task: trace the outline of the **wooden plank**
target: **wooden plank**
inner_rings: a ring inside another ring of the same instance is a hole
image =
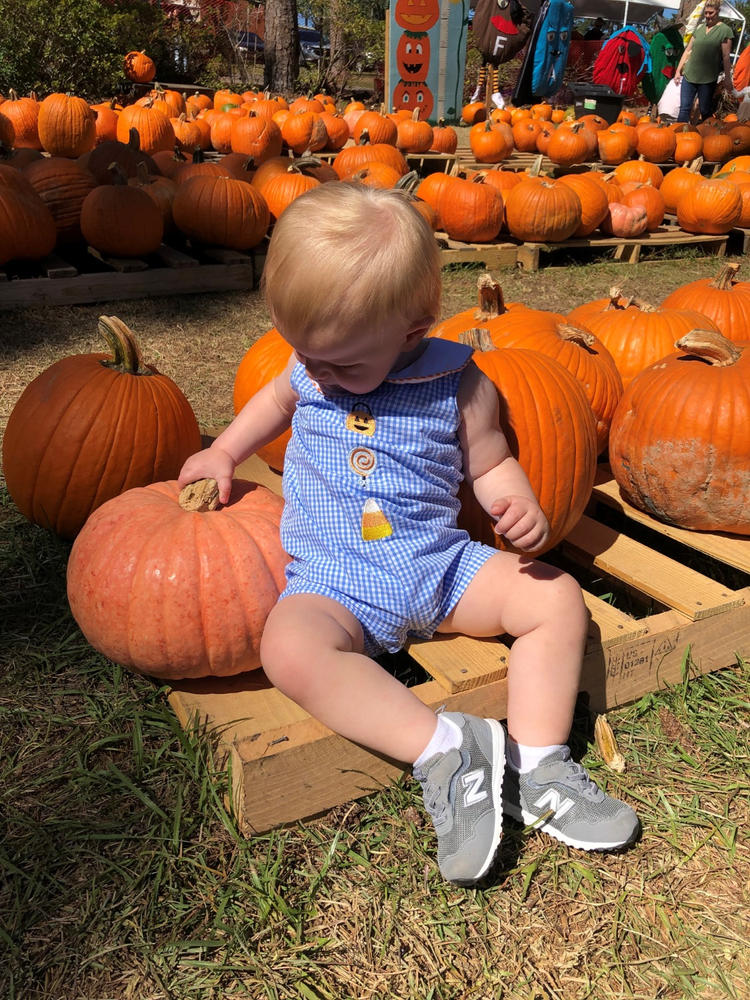
[[[253,262],[252,251],[245,252],[237,251],[232,249],[219,247],[201,247],[195,249],[200,252],[201,256],[216,263],[231,266],[253,267]]]
[[[173,268],[186,268],[199,267],[201,262],[174,247],[162,243],[155,255],[158,260],[165,266]]]
[[[146,270],[149,268],[148,262],[139,258],[130,258],[113,256],[102,253],[93,247],[89,246],[88,251],[89,255],[100,261],[113,270],[119,273],[128,273]]]
[[[693,531],[670,525],[657,521],[649,515],[636,509],[622,499],[618,486],[608,466],[600,466],[597,475],[597,480],[593,493],[594,497],[610,507],[624,514],[633,521],[648,527],[695,550],[746,573],[750,573],[750,538],[727,534]]]
[[[467,263],[482,264],[488,268],[516,268],[518,244],[509,242],[495,243],[466,243],[452,239],[446,234],[438,231],[436,238],[440,247],[441,266],[457,263]]]
[[[583,589],[584,601],[591,616],[590,621],[586,648],[587,652],[599,647],[607,647],[613,644],[630,641],[647,632],[649,627],[644,621],[635,619],[603,600]]]
[[[585,653],[580,689],[588,693],[592,710],[600,712],[630,703],[645,694],[682,682],[686,658],[689,653],[694,675],[704,674],[735,665],[739,659],[750,659],[750,588],[735,592],[736,602],[722,613],[694,621],[674,610],[647,617],[648,632],[636,639]]]
[[[39,305],[79,304],[111,300],[122,300],[176,294],[188,294],[213,291],[248,290],[255,287],[254,268],[217,265],[204,265],[195,269],[154,268],[136,273],[103,273],[80,274],[76,277],[56,279],[42,278],[19,279],[0,285],[0,310]]]
[[[707,577],[584,515],[564,541],[563,548],[582,552],[594,567],[628,585],[695,620],[719,614],[731,607],[736,607],[741,599],[732,591]]]
[[[74,277],[79,273],[77,268],[58,255],[53,253],[42,259],[39,263],[40,268],[47,278],[56,280],[62,278]]]
[[[413,640],[405,648],[409,655],[426,670],[447,691],[453,693],[465,691],[499,680],[506,676],[510,649],[497,638],[473,638],[463,635],[435,635],[431,640]]]

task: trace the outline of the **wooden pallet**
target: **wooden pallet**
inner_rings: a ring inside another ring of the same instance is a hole
[[[602,466],[588,514],[550,558],[575,566],[591,616],[581,687],[595,712],[610,709],[682,680],[688,655],[696,675],[735,665],[738,657],[750,658],[750,539],[686,531],[661,525],[622,502],[608,469]],[[169,700],[183,727],[197,726],[215,735],[219,756],[231,766],[233,803],[242,829],[247,835],[312,816],[384,786],[404,773],[403,765],[372,753],[331,732],[268,684],[260,671],[233,678],[180,683],[172,687]],[[462,636],[446,636],[409,644],[408,654],[431,678],[412,687],[424,704],[504,719],[508,697],[506,675],[511,640],[504,637],[477,640]],[[240,470],[243,476],[279,489],[279,478],[253,457]],[[611,589],[646,611],[641,615],[625,613],[598,596]],[[688,566],[690,552],[707,565],[699,571]],[[614,517],[624,522],[619,529],[608,523]],[[663,551],[677,545],[678,553]]]
[[[451,239],[445,232],[437,232],[435,235],[440,248],[441,264],[444,267],[450,264],[480,264],[489,269],[515,268],[517,266],[519,244],[516,242],[466,243]]]
[[[47,305],[80,304],[106,300],[133,299],[160,295],[183,294],[213,291],[250,290],[258,285],[263,258],[250,251],[243,253],[222,248],[195,248],[188,245],[180,247],[163,244],[155,253],[143,258],[116,258],[103,255],[89,247],[52,255],[31,265],[12,262],[0,271],[0,310]]]
[[[539,269],[542,254],[552,254],[564,251],[612,251],[614,260],[637,264],[643,251],[651,252],[693,246],[715,256],[723,256],[727,253],[728,235],[691,234],[670,223],[666,223],[655,231],[632,239],[599,235],[576,239],[570,239],[555,243],[541,243],[527,242],[519,246],[517,258],[520,267],[528,271],[535,271]]]

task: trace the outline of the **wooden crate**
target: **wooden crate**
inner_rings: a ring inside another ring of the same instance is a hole
[[[750,658],[750,539],[686,531],[661,525],[622,502],[608,469],[602,466],[589,513],[551,557],[577,566],[591,617],[581,687],[596,712],[632,702],[643,694],[681,681],[688,653],[695,673],[706,673],[735,664],[738,657]],[[219,753],[231,765],[234,805],[242,829],[247,835],[314,815],[386,785],[403,773],[403,765],[377,755],[331,732],[271,686],[260,671],[219,681],[207,679],[173,685],[169,700],[183,727],[196,725],[216,735]],[[426,705],[499,718],[506,717],[508,640],[448,636],[410,643],[407,653],[430,677],[412,689]],[[607,581],[597,591],[613,589],[648,607],[643,617],[632,616],[604,601],[588,582],[593,574]],[[279,490],[279,477],[253,457],[239,469],[241,475]],[[686,564],[685,552],[693,552],[707,567],[699,572]],[[677,545],[685,560],[663,550]],[[606,522],[613,517],[623,521],[621,531]],[[638,539],[638,532],[647,532],[648,540]]]
[[[11,262],[0,270],[0,311],[31,306],[83,304],[93,302],[212,291],[249,290],[258,285],[265,255],[249,251],[244,253],[222,248],[203,248],[162,244],[156,252],[143,258],[116,258],[100,254],[92,248],[83,247],[54,254],[38,262],[27,263]]]
[[[629,263],[638,263],[644,250],[649,253],[691,246],[698,247],[707,253],[721,257],[727,254],[728,235],[696,234],[688,233],[671,223],[665,222],[659,229],[632,239],[611,236],[599,235],[576,239],[570,239],[555,243],[544,243],[526,242],[519,246],[517,258],[520,267],[528,271],[535,271],[539,269],[542,255],[566,252],[593,252],[601,255],[612,251],[614,260]]]

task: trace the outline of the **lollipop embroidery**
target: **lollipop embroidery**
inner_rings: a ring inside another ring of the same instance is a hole
[[[372,474],[376,466],[377,461],[375,453],[371,449],[359,446],[353,449],[349,455],[349,464],[350,468],[356,475],[361,476],[365,483],[368,476]]]
[[[368,498],[364,503],[361,520],[361,536],[363,540],[373,540],[380,539],[390,536],[393,532],[392,527],[382,510],[374,499]],[[352,471],[362,477],[363,483],[367,483],[367,477],[371,475],[377,464],[376,454],[370,449],[365,447],[356,447],[349,453],[349,465]]]

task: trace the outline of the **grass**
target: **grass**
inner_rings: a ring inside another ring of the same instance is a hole
[[[414,1000],[745,999],[750,972],[747,926],[750,868],[747,833],[750,808],[750,664],[693,678],[687,654],[683,682],[609,715],[628,765],[622,776],[606,769],[595,750],[589,713],[581,703],[572,732],[573,748],[603,785],[635,806],[644,825],[641,841],[623,854],[585,855],[510,823],[488,885],[468,891],[442,883],[436,866],[434,838],[410,779],[317,819],[245,839],[223,801],[228,777],[214,769],[208,737],[180,729],[160,685],[124,671],[89,648],[69,614],[64,587],[69,545],[26,523],[0,488],[0,949],[0,996],[15,1000],[365,1000]],[[62,354],[96,349],[96,315],[115,312],[140,334],[148,357],[179,381],[204,424],[231,417],[231,384],[238,357],[269,322],[263,306],[254,294],[192,297],[4,313],[0,417],[4,420],[26,381]],[[632,267],[607,264],[502,276],[508,300],[562,310],[603,294],[616,279],[656,302],[680,282],[715,272],[718,261],[698,258]],[[471,302],[476,273],[465,269],[446,275],[446,313]]]

